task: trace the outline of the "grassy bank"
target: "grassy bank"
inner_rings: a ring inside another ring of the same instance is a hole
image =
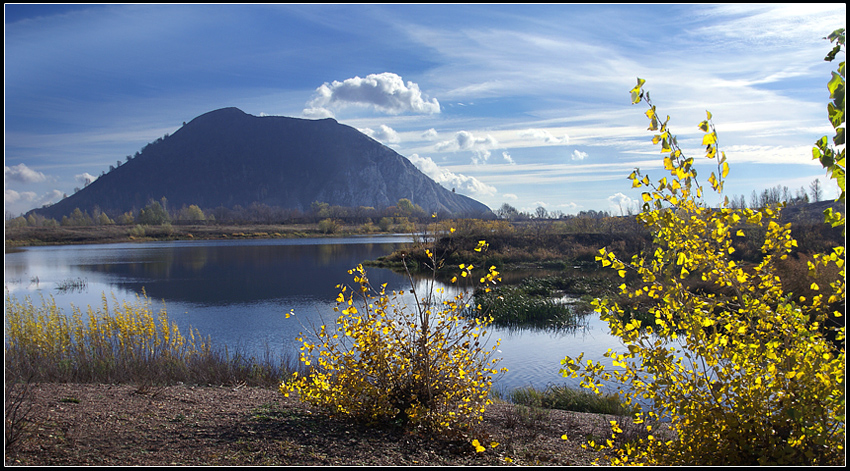
[[[244,385],[276,388],[281,380],[295,372],[306,373],[297,358],[266,353],[263,358],[250,357],[213,346],[209,338],[194,330],[182,331],[170,320],[165,310],[155,313],[148,298],[141,296],[133,303],[108,300],[104,295],[102,307],[89,309],[84,313],[76,308],[69,317],[60,309],[52,299],[34,303],[28,298],[20,300],[6,293],[5,304],[5,370],[7,383],[69,383],[136,384],[144,387],[177,384],[216,385]],[[609,399],[600,401],[595,395],[552,386],[542,392],[528,388],[495,395],[499,399],[527,406],[610,414],[621,413]]]
[[[90,244],[144,241],[198,240],[229,240],[322,237],[338,237],[367,234],[379,234],[379,231],[354,225],[342,225],[335,227],[333,231],[324,230],[317,224],[255,225],[164,225],[135,225],[131,226],[113,225],[91,226],[27,227],[5,228],[5,251],[13,250],[18,247],[52,245]]]
[[[498,445],[480,454],[465,439],[441,439],[404,430],[396,424],[360,424],[307,409],[304,404],[278,393],[279,379],[289,375],[297,362],[280,359],[247,357],[217,349],[197,331],[181,331],[163,311],[155,314],[144,296],[133,303],[104,302],[103,307],[65,316],[52,300],[34,304],[28,299],[21,301],[7,294],[5,320],[6,464],[51,465],[107,464],[124,465],[224,464],[229,465],[281,464],[298,465],[358,464],[387,465],[410,464],[452,465],[545,464],[589,464],[597,453],[580,448],[582,436],[597,440],[604,436],[612,416],[625,413],[615,398],[601,399],[591,394],[553,386],[541,391],[527,388],[496,396],[477,432]],[[560,438],[563,433],[576,438],[570,442]],[[567,413],[571,409],[593,414]]]

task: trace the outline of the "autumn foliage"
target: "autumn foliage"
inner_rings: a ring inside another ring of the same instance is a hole
[[[670,174],[656,181],[636,170],[630,177],[635,188],[645,189],[639,221],[653,233],[653,247],[628,261],[602,248],[597,259],[623,276],[634,272],[640,281],[620,286],[623,297],[649,299],[649,322],[627,317],[624,308],[608,298],[595,301],[596,308],[615,335],[623,340],[625,351],[605,353],[614,369],[593,361],[567,357],[562,362],[564,376],[581,377],[583,386],[599,393],[604,383],[619,385],[622,401],[642,407],[633,420],[647,426],[648,437],[624,445],[614,440],[621,430],[615,422],[611,439],[586,444],[597,449],[612,449],[611,462],[619,464],[691,465],[838,464],[844,463],[845,421],[845,330],[843,323],[845,292],[844,245],[814,257],[808,268],[813,275],[830,265],[836,275],[828,285],[811,283],[812,297],[786,291],[776,269],[798,243],[791,236],[791,224],[780,224],[781,205],[759,209],[731,209],[726,201],[717,209],[705,205],[702,192],[712,191],[722,196],[723,184],[731,168],[720,147],[710,112],[700,126],[707,158],[717,165],[703,186],[698,180],[693,158],[684,156],[668,126],[669,117],[663,121],[640,80],[632,92],[632,103],[646,102],[654,144],[662,146],[664,168]],[[838,183],[844,198],[844,61],[828,86],[835,104],[829,105],[830,119],[836,127],[835,145],[841,150],[827,152],[826,138],[818,142],[814,152]],[[743,236],[744,227],[758,227],[763,235],[761,262],[746,265],[732,260],[734,238]],[[828,39],[839,42],[828,61],[844,43],[844,30],[839,30]],[[828,210],[828,223],[844,225],[843,216]],[[662,438],[658,428],[671,426],[674,438]],[[712,289],[692,289],[695,279]]]
[[[488,348],[486,341],[488,319],[461,317],[460,312],[472,301],[465,291],[451,296],[436,286],[436,273],[441,261],[429,248],[425,250],[433,275],[423,283],[416,283],[409,273],[410,291],[386,292],[386,286],[373,287],[362,264],[349,271],[353,278],[353,285],[339,285],[336,311],[340,314],[334,323],[313,328],[312,335],[301,334],[301,361],[309,370],[308,374],[295,374],[280,385],[280,391],[287,395],[296,391],[300,400],[325,409],[332,413],[374,423],[395,421],[404,425],[444,434],[465,433],[481,421],[485,406],[490,403],[489,394],[498,359],[493,357],[499,342]],[[485,287],[498,281],[500,274],[492,267],[479,280]],[[465,278],[472,276],[474,266],[460,264],[458,277]],[[483,240],[478,249],[485,249]]]

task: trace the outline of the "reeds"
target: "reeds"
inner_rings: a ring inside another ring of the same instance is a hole
[[[174,322],[169,321],[165,308],[154,315],[150,301],[144,293],[133,302],[119,302],[113,297],[111,306],[104,294],[101,308],[95,309],[89,306],[85,314],[74,306],[70,317],[61,311],[53,298],[41,300],[41,305],[33,304],[29,298],[19,301],[7,292],[5,308],[5,342],[4,347],[7,381],[27,377],[36,382],[92,382],[113,383],[132,382],[150,385],[182,382],[192,384],[243,384],[273,386],[292,370],[288,365],[296,363],[285,357],[276,363],[269,353],[262,362],[238,353],[232,354],[226,349],[213,348],[210,340],[191,328],[184,334]]]
[[[528,278],[518,285],[498,287],[487,292],[479,291],[475,294],[476,304],[481,306],[481,311],[471,311],[470,316],[480,312],[492,317],[494,325],[501,327],[572,329],[582,326],[588,311],[581,306],[563,302],[559,299],[562,295],[552,278]]]
[[[626,416],[631,415],[634,410],[622,404],[618,395],[612,394],[601,396],[585,390],[561,385],[549,385],[543,389],[537,389],[530,387],[523,387],[512,390],[507,394],[507,398],[512,404],[547,409],[555,409],[591,413]]]

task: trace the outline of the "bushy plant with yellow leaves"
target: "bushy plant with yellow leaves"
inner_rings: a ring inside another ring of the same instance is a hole
[[[300,400],[338,414],[369,422],[397,421],[422,430],[444,434],[464,434],[481,421],[486,406],[490,403],[489,394],[498,359],[493,357],[499,342],[488,348],[486,342],[488,320],[461,317],[460,312],[471,300],[465,291],[451,297],[436,285],[436,273],[442,262],[431,249],[425,249],[431,273],[426,281],[417,283],[408,271],[410,290],[405,299],[403,291],[387,293],[386,286],[374,287],[361,264],[350,271],[354,284],[339,286],[336,323],[312,329],[313,339],[302,333],[297,340],[302,343],[301,362],[310,369],[308,374],[295,374],[279,386],[286,396],[296,391]],[[478,279],[486,287],[499,281],[499,273],[492,267]],[[466,278],[473,276],[474,266],[460,265],[459,277]],[[476,250],[484,250],[487,244],[482,240]]]
[[[596,362],[567,357],[562,362],[564,376],[581,377],[583,386],[598,392],[604,383],[619,384],[623,402],[642,406],[633,420],[647,425],[648,437],[628,444],[617,443],[618,425],[614,423],[612,438],[605,443],[588,443],[596,449],[610,449],[611,462],[664,465],[844,464],[845,429],[845,329],[841,320],[845,304],[844,246],[815,257],[809,266],[812,273],[826,265],[838,266],[837,275],[828,286],[811,285],[817,294],[808,299],[784,290],[776,266],[796,245],[788,224],[780,224],[780,208],[731,209],[725,201],[718,209],[705,206],[693,159],[685,157],[668,127],[669,117],[662,122],[640,79],[632,92],[632,103],[646,102],[654,144],[660,144],[669,176],[654,182],[637,170],[630,177],[635,188],[645,188],[643,210],[638,218],[654,235],[654,250],[624,261],[603,248],[596,259],[625,276],[630,271],[637,274],[639,282],[620,286],[625,297],[650,299],[650,323],[628,318],[621,305],[606,298],[595,302],[596,309],[608,323],[612,333],[622,339],[626,351],[605,353],[615,368],[611,370]],[[844,61],[829,87],[837,105],[830,104],[830,117],[836,128],[835,144],[840,146],[824,163],[844,194]],[[707,157],[718,165],[707,180],[710,190],[721,194],[729,169],[725,154],[720,152],[710,112],[700,125]],[[761,263],[746,267],[732,260],[732,238],[743,236],[742,226],[757,226],[764,232]],[[668,422],[674,436],[665,438],[658,432],[659,422]],[[843,216],[828,211],[829,223],[844,225]],[[844,33],[841,29],[828,38],[844,45]],[[692,290],[694,280],[714,289]],[[816,148],[815,159],[827,152]]]

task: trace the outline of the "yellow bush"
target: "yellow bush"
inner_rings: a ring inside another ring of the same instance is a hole
[[[433,276],[425,283],[424,294],[409,274],[413,307],[402,299],[403,292],[387,293],[385,285],[378,288],[372,286],[362,265],[350,270],[354,282],[351,286],[337,285],[340,290],[337,299],[339,316],[335,325],[315,327],[313,340],[302,334],[298,339],[302,344],[301,362],[311,370],[307,376],[295,374],[280,385],[281,393],[297,392],[301,400],[339,414],[371,422],[398,420],[408,425],[442,433],[463,432],[481,421],[485,406],[490,403],[489,394],[498,359],[491,358],[499,343],[488,350],[485,346],[488,321],[461,317],[460,312],[470,300],[465,292],[450,298],[436,286],[436,272],[440,262],[430,249],[426,249]],[[492,267],[479,281],[487,286],[499,280],[499,273]],[[474,267],[461,264],[460,277],[471,277]],[[479,251],[487,244],[481,242]]]
[[[637,413],[635,422],[646,423],[668,420],[675,437],[664,440],[650,424],[647,438],[621,445],[611,440],[594,448],[613,448],[612,462],[669,465],[844,464],[845,426],[845,328],[836,326],[845,306],[844,246],[817,257],[817,265],[834,264],[841,270],[829,286],[811,286],[819,293],[809,299],[784,291],[775,267],[796,245],[788,225],[779,224],[780,208],[733,210],[724,203],[719,209],[705,206],[692,158],[686,158],[642,87],[641,79],[632,91],[633,104],[646,100],[654,143],[662,146],[664,167],[671,175],[654,182],[636,170],[630,177],[635,188],[645,188],[643,212],[637,217],[654,235],[654,251],[625,262],[603,248],[596,259],[625,276],[628,270],[637,273],[642,281],[635,287],[621,286],[622,293],[631,298],[641,296],[655,301],[648,311],[654,322],[647,326],[636,319],[628,320],[622,307],[606,298],[594,303],[614,335],[622,338],[626,351],[606,353],[616,370],[610,371],[597,362],[567,357],[562,362],[564,376],[582,377],[582,385],[599,393],[602,381],[622,385],[621,396],[626,404],[647,403],[648,410]],[[757,266],[747,268],[732,261],[732,237],[744,235],[739,228],[744,224],[764,228],[763,259]],[[700,125],[707,157],[716,161],[718,169],[706,181],[720,195],[729,169],[725,154],[720,152],[710,113]],[[843,195],[844,149],[831,162]],[[716,289],[708,291],[687,289],[687,282],[698,278]],[[844,221],[830,213],[832,224]],[[843,98],[843,61],[840,92]],[[614,425],[613,436],[621,433]]]

